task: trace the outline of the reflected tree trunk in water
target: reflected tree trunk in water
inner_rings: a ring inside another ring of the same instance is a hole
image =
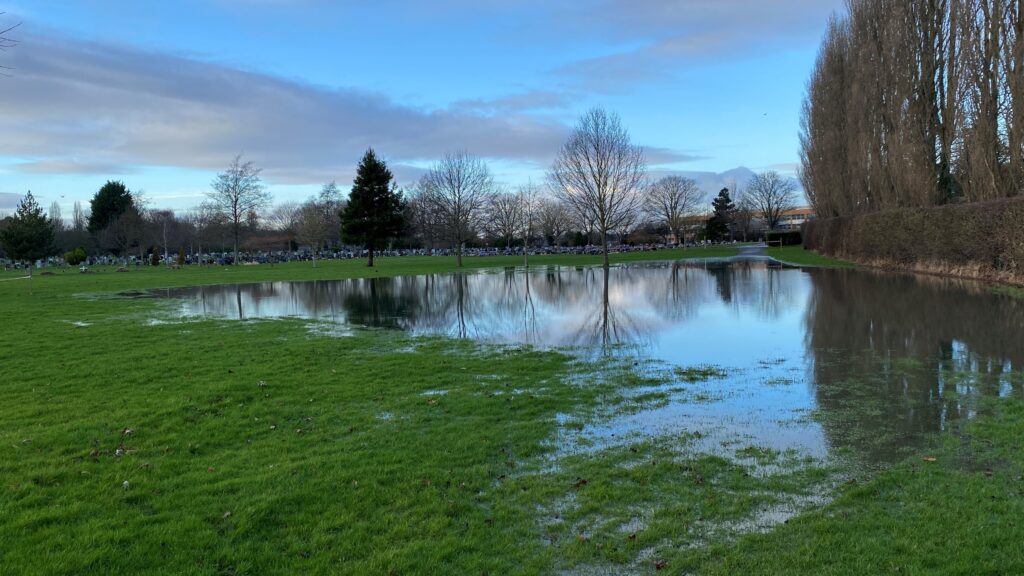
[[[370,281],[370,293],[371,317],[373,320],[373,326],[380,326],[380,310],[378,288],[378,279],[373,277]]]
[[[465,311],[465,285],[466,277],[460,273],[455,276],[456,288],[456,305],[457,327],[457,337],[464,339],[468,337],[466,326]]]
[[[319,313],[320,307],[318,283],[317,281],[314,281],[312,286],[313,294],[313,318],[319,318]]]
[[[610,343],[610,310],[609,287],[609,271],[607,263],[607,254],[604,267],[603,267],[602,316],[601,328],[602,346],[607,354],[607,349]]]
[[[241,293],[241,286],[236,286],[236,299],[239,321],[244,319],[243,313]]]
[[[526,341],[531,344],[535,344],[538,340],[537,335],[537,328],[536,309],[533,301],[531,289],[531,279],[528,273],[524,275],[525,290],[524,299],[524,332],[526,336]]]

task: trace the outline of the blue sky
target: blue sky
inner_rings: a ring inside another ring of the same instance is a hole
[[[14,68],[0,85],[0,211],[30,188],[44,205],[57,199],[68,213],[74,200],[87,201],[107,178],[122,179],[133,189],[143,189],[153,205],[183,209],[200,202],[214,174],[240,152],[257,163],[277,201],[302,200],[332,178],[347,188],[362,150],[371,145],[390,161],[401,184],[409,184],[443,152],[462,149],[487,158],[499,179],[510,184],[540,179],[577,115],[591,106],[603,106],[620,114],[636,142],[647,147],[651,173],[721,173],[741,166],[792,173],[797,159],[799,116],[804,87],[829,15],[841,7],[842,0],[580,0],[575,2],[471,0],[345,2],[322,0],[108,0],[0,0],[0,24],[23,23],[12,33],[20,45],[0,54],[0,64]]]

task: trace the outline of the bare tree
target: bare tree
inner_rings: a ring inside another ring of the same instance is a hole
[[[410,224],[414,236],[418,238],[424,248],[432,254],[438,243],[443,236],[443,226],[439,212],[431,198],[428,190],[423,187],[421,183],[413,187],[407,207],[407,220]]]
[[[1004,49],[1003,58],[1005,89],[1009,97],[1004,109],[1004,123],[1006,127],[1009,164],[1008,168],[1011,190],[1024,191],[1024,0],[1009,1],[1005,9],[1006,13],[1003,22]]]
[[[564,234],[569,230],[572,220],[565,204],[553,198],[542,198],[538,200],[537,215],[537,228],[544,237],[545,241],[555,245]]]
[[[520,234],[522,228],[523,211],[519,194],[502,190],[492,193],[488,198],[486,209],[486,230],[494,239],[505,242],[506,249],[510,248],[516,236]]]
[[[750,236],[754,235],[755,229],[755,214],[758,210],[750,195],[739,190],[737,190],[736,210],[733,212],[731,225],[734,233],[741,238],[743,242],[747,242]]]
[[[313,267],[316,268],[316,259],[318,250],[328,242],[331,232],[332,219],[329,213],[330,205],[311,199],[300,207],[297,214],[296,229],[297,237],[299,241],[312,247],[312,253]]]
[[[196,254],[198,254],[198,263],[201,267],[203,263],[203,245],[206,244],[208,248],[216,234],[218,229],[225,223],[223,215],[217,207],[212,202],[204,202],[187,214],[187,219],[193,228],[196,245]]]
[[[341,241],[341,221],[340,214],[345,205],[340,190],[335,181],[331,181],[323,186],[318,198],[318,202],[321,206],[327,220],[328,231],[326,242],[331,245],[338,245]]]
[[[677,244],[683,241],[683,230],[687,217],[692,215],[703,201],[704,195],[695,181],[691,179],[679,176],[668,176],[659,180],[647,188],[646,195],[646,209],[651,216],[669,229]]]
[[[56,201],[51,203],[49,210],[49,217],[55,232],[59,233],[65,230],[65,223],[62,217],[62,212],[58,202]]]
[[[271,197],[263,185],[259,175],[261,171],[252,161],[242,162],[242,156],[238,155],[227,170],[218,174],[212,185],[212,191],[207,194],[210,201],[231,226],[233,236],[234,264],[239,264],[239,240],[243,224],[249,221],[269,204]]]
[[[848,0],[848,15],[832,19],[807,91],[801,134],[802,179],[808,197],[819,216],[838,216],[901,207],[919,207],[961,200],[976,201],[1017,195],[1024,183],[1024,2],[1020,0]]]
[[[20,22],[16,24],[4,27],[0,27],[0,52],[3,52],[18,45],[18,41],[8,36],[12,31],[20,26]],[[9,67],[4,65],[0,65],[0,76],[6,77],[10,75],[4,71],[12,69]],[[0,17],[7,13],[4,12],[0,12]]]
[[[270,228],[284,233],[293,239],[295,233],[298,219],[298,214],[301,206],[298,202],[288,201],[275,205],[272,209],[268,211],[265,219],[267,224]]]
[[[101,248],[115,251],[120,254],[127,265],[129,255],[127,251],[134,246],[139,247],[141,257],[143,241],[144,221],[144,209],[135,201],[96,235]]]
[[[781,176],[777,171],[767,171],[754,176],[748,184],[743,197],[759,211],[765,222],[767,230],[771,231],[777,228],[784,213],[795,208],[797,186],[793,180]]]
[[[529,267],[529,254],[531,242],[535,236],[537,231],[540,219],[541,201],[540,189],[531,182],[527,184],[519,187],[517,191],[518,203],[521,213],[521,230],[524,240],[524,266]]]
[[[488,196],[494,189],[493,178],[485,162],[464,152],[459,152],[452,154],[447,154],[435,164],[421,180],[420,186],[426,198],[442,222],[449,237],[454,245],[458,267],[462,267],[462,253],[464,245],[474,227],[477,223]]]
[[[169,261],[170,248],[172,244],[177,245],[181,242],[181,223],[178,219],[174,211],[166,209],[149,210],[148,219],[153,229],[153,236],[163,251],[164,261]]]
[[[596,107],[584,114],[558,154],[550,171],[549,178],[554,193],[585,221],[592,222],[601,239],[604,266],[608,268],[608,234],[621,227],[623,223],[634,217],[641,203],[641,193],[646,175],[646,166],[641,148],[631,142],[628,132],[622,127],[619,116]]]
[[[77,232],[84,232],[87,226],[88,218],[83,209],[80,201],[75,201],[73,210],[72,225],[73,230]]]

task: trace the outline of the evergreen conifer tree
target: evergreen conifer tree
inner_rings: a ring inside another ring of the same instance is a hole
[[[88,229],[91,233],[96,234],[102,231],[119,218],[134,205],[131,193],[122,181],[108,181],[94,196],[90,203],[90,214],[88,220]]]
[[[8,256],[15,260],[24,260],[33,261],[55,254],[54,239],[54,230],[51,220],[45,215],[30,191],[19,203],[15,215],[9,220],[7,225],[0,233],[0,239]]]
[[[713,214],[707,223],[707,231],[708,239],[712,241],[717,241],[725,239],[729,234],[729,227],[732,222],[736,207],[731,198],[730,193],[728,188],[723,188],[712,202],[713,210]]]
[[[342,235],[345,242],[365,246],[368,252],[367,266],[373,267],[375,250],[391,239],[401,236],[405,229],[405,201],[401,192],[394,183],[392,174],[383,160],[379,159],[371,148],[365,154],[359,165],[347,205],[341,214]]]

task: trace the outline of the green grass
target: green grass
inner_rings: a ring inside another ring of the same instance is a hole
[[[766,254],[780,261],[790,264],[805,266],[840,268],[854,268],[856,264],[822,255],[815,251],[806,249],[802,246],[788,246],[786,247],[776,247],[767,249]]]
[[[1023,408],[1010,399],[998,405],[1001,416],[974,422],[962,443],[951,440],[935,451],[936,463],[913,460],[873,479],[858,478],[835,503],[770,530],[759,524],[778,510],[817,509],[836,471],[761,446],[738,446],[735,460],[694,451],[699,430],[679,437],[629,438],[608,447],[589,443],[579,433],[601,416],[663,404],[666,395],[651,391],[662,381],[615,360],[583,362],[559,353],[368,330],[344,338],[318,335],[303,321],[149,323],[160,303],[94,296],[149,287],[269,280],[304,280],[453,271],[450,258],[382,259],[373,271],[354,261],[203,269],[70,272],[0,283],[0,391],[0,574],[425,574],[654,573],[659,565],[671,573],[880,573],[904,566],[904,572],[1013,573],[1023,570],[1020,545]],[[730,254],[727,250],[633,254],[618,260]],[[597,263],[595,258],[533,258],[536,266]],[[518,258],[466,259],[470,266],[516,266]],[[697,381],[720,374],[704,367],[682,374]]]
[[[1024,553],[1020,545],[1024,507],[1024,456],[1019,443],[1024,433],[1024,406],[1018,401],[999,402],[998,416],[980,419],[969,425],[964,437],[950,436],[928,456],[915,457],[867,481],[855,479],[843,486],[840,497],[823,509],[803,515],[768,533],[747,535],[732,543],[714,545],[679,561],[679,570],[713,574],[1024,574]]]

